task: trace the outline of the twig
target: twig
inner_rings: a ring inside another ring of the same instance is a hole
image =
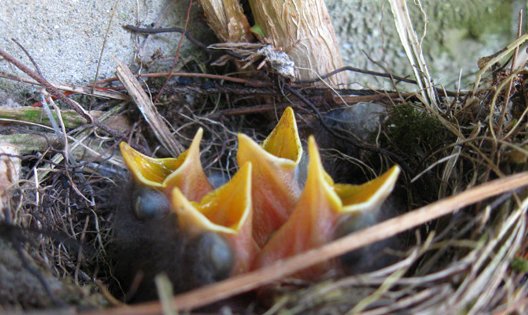
[[[174,69],[180,59],[180,54],[181,48],[183,44],[183,36],[180,36],[176,49],[174,56],[174,58],[168,76],[166,77],[164,82],[153,101],[157,103],[169,81],[173,74]],[[188,4],[185,17],[185,21],[184,30],[188,30],[187,29],[190,19],[190,17],[191,9],[193,5],[193,0],[189,0],[189,4]]]
[[[88,122],[94,125],[108,133],[114,137],[120,139],[124,136],[119,132],[110,128],[105,125],[101,124],[98,120],[93,117],[84,109],[77,103],[65,96],[62,92],[41,76],[37,73],[30,69],[8,53],[0,48],[0,56],[12,64],[25,73],[40,84],[55,97],[63,102],[68,106],[75,111]]]
[[[157,111],[152,101],[145,92],[139,82],[135,77],[127,66],[120,62],[118,64],[116,71],[119,78],[129,93],[153,131],[160,142],[173,156],[178,156],[184,149],[182,145],[175,140],[170,131],[169,128],[161,116]]]
[[[432,81],[422,50],[421,44],[414,29],[407,4],[406,0],[389,0],[394,19],[395,26],[404,49],[408,58],[418,85],[419,85],[424,102],[428,105],[432,105],[434,109],[438,110],[438,106],[436,96],[436,92],[432,85]]]
[[[35,69],[39,75],[43,76],[43,74],[38,65],[34,59],[24,46],[20,43],[14,38],[11,38],[11,39],[15,44],[19,46],[19,48],[23,51],[35,68]]]
[[[68,92],[88,95],[92,95],[105,98],[121,100],[127,100],[131,99],[127,95],[119,93],[107,88],[98,87],[92,85],[90,88],[70,85],[63,85],[53,84],[57,89]],[[24,78],[11,74],[0,71],[0,78],[3,78],[15,81],[20,82],[26,83],[34,85],[40,85],[39,83],[33,80]],[[115,77],[114,80],[118,80]]]
[[[510,77],[507,90],[505,91],[505,95],[499,118],[497,125],[499,129],[499,136],[502,136],[503,125],[507,111],[509,101],[512,90],[513,84],[515,77]],[[510,73],[514,73],[516,71],[515,67],[516,63],[519,53],[519,46],[517,46],[514,51],[511,62]],[[523,22],[522,20],[523,14],[523,10],[520,10],[518,14],[517,39],[522,35],[522,26]]]
[[[312,266],[326,261],[348,252],[382,240],[416,227],[445,215],[455,212],[462,208],[496,195],[520,188],[528,185],[528,172],[525,172],[488,182],[465,191],[457,195],[448,197],[436,202],[354,233],[325,245],[319,248],[311,250],[288,259],[276,262],[264,268],[245,274],[234,277],[218,283],[175,296],[173,301],[179,310],[190,310],[203,306],[267,285]],[[151,302],[129,307],[123,307],[102,311],[82,313],[86,315],[93,314],[113,315],[124,314],[136,315],[161,314],[162,310],[159,302]]]
[[[62,149],[62,137],[58,137],[57,135],[49,133],[34,134],[20,133],[15,134],[7,135],[0,135],[0,141],[1,145],[8,144],[16,146],[17,149],[21,155],[28,155],[34,152],[42,152],[52,147],[54,150],[58,150]]]
[[[94,77],[94,82],[96,81],[99,76],[101,65],[103,60],[103,56],[109,36],[109,35],[113,20],[116,14],[116,9],[119,2],[118,0],[114,0],[114,2],[112,5],[110,14],[110,18],[104,34],[103,39],[102,45],[99,54],[96,70]],[[90,99],[89,109],[92,109],[92,106],[95,102],[95,97],[92,96],[91,101]],[[93,84],[92,87],[92,95],[95,90],[95,84]]]
[[[242,115],[255,114],[269,112],[276,110],[282,110],[288,106],[292,106],[295,108],[299,108],[294,104],[290,103],[278,104],[275,103],[271,104],[259,104],[251,106],[243,107],[239,107],[220,110],[214,112],[209,116],[212,118],[217,118],[221,116],[233,116]]]
[[[506,57],[513,51],[517,48],[523,45],[528,39],[528,34],[524,34],[511,43],[505,48],[499,52],[493,55],[488,59],[481,65],[479,65],[480,70],[477,72],[473,89],[472,94],[476,95],[482,77],[492,66],[496,64],[501,60]]]
[[[47,94],[44,89],[41,93],[41,102],[43,110],[47,117],[57,136],[61,136],[61,131],[54,116],[53,115],[46,100]],[[26,55],[35,68],[35,69],[40,77],[44,77],[42,72],[39,67],[37,63],[31,55],[25,48],[22,44],[17,41],[16,39],[12,38],[11,40],[16,43],[19,47]]]
[[[0,118],[7,118],[20,120],[29,122],[33,122],[41,124],[50,125],[49,119],[45,116],[42,108],[32,107],[27,107],[11,108],[13,107],[0,106]],[[84,119],[79,116],[76,111],[70,110],[61,110],[61,114],[64,124],[66,128],[76,128],[80,126],[85,122]],[[89,111],[90,116],[95,117],[95,118],[99,117],[104,113],[101,111]],[[57,119],[57,115],[53,114],[53,118]]]
[[[268,88],[272,87],[272,83],[268,81],[262,81],[237,77],[205,73],[195,73],[189,72],[176,71],[172,72],[172,77],[184,77],[203,78],[222,81],[226,81],[246,85],[244,86],[255,88]],[[365,101],[370,101],[384,97],[387,95],[399,95],[393,91],[383,90],[357,89],[334,89],[341,97],[346,99],[350,94],[359,95],[363,95],[366,97]],[[323,93],[329,90],[328,89],[315,86],[306,86],[304,85],[310,81],[298,81],[292,83],[291,86],[301,88],[304,90],[316,91],[319,93]],[[157,72],[149,73],[135,74],[136,77],[151,78],[155,78],[169,76],[169,72]],[[445,92],[448,96],[457,97],[468,93],[468,91],[452,91],[446,90]],[[118,80],[117,76],[97,81],[98,84],[102,84],[112,82]],[[403,93],[400,95],[407,96],[416,95],[416,93]],[[330,74],[327,74],[321,77],[323,78]],[[83,93],[80,90],[75,92]],[[405,79],[399,77],[393,77],[395,78]],[[364,72],[369,70],[360,70]],[[232,92],[236,94],[240,92]],[[372,97],[373,99],[367,98]],[[0,76],[2,76],[1,71]],[[386,93],[382,95],[381,93]]]
[[[319,77],[315,79],[295,81],[295,83],[301,84],[314,83],[320,81],[337,74],[342,72],[347,71],[355,72],[375,76],[389,78],[399,81],[413,84],[417,84],[417,81],[388,73],[362,69],[350,66],[346,66],[337,69]]]
[[[204,50],[209,51],[206,45],[201,42],[193,37],[191,33],[183,28],[179,27],[161,28],[144,28],[138,27],[131,25],[124,25],[123,28],[132,32],[144,34],[172,33],[175,32],[180,33],[188,39],[192,43],[200,48]]]
[[[203,73],[193,73],[177,71],[172,72],[172,76],[183,77],[189,77],[204,78],[216,80],[226,81],[243,84],[248,86],[255,87],[270,87],[271,83],[269,82],[253,80],[241,78],[222,75]],[[157,73],[153,73],[135,74],[136,77],[155,78],[169,76],[170,72],[159,72]],[[97,81],[98,84],[106,83],[118,80],[117,76]]]

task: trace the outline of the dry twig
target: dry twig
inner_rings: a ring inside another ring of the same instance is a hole
[[[149,125],[162,145],[174,156],[178,156],[184,149],[182,145],[175,140],[170,131],[169,128],[161,116],[157,111],[152,101],[144,91],[139,82],[135,77],[127,66],[121,63],[119,63],[116,71],[119,78],[133,99]]]

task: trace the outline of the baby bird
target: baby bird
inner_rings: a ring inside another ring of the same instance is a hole
[[[403,249],[406,242],[402,236],[394,236],[386,239],[347,253],[339,258],[339,262],[342,269],[345,273],[351,275],[375,271],[388,266],[397,262],[399,258],[395,255],[391,255],[390,250],[394,251]],[[404,206],[397,196],[391,195],[379,208],[359,216],[351,215],[343,217],[337,225],[335,233],[335,239],[340,238],[352,233],[372,226],[397,215]]]
[[[121,203],[114,220],[114,249],[116,265],[115,273],[123,292],[129,292],[127,299],[135,301],[156,298],[154,278],[159,272],[165,272],[173,283],[176,293],[266,266],[272,263],[323,245],[335,238],[372,225],[385,218],[384,203],[395,186],[401,168],[395,165],[376,178],[359,185],[335,183],[331,175],[325,170],[315,137],[309,137],[307,159],[304,155],[293,110],[288,107],[276,126],[261,145],[240,133],[237,155],[239,170],[229,181],[218,187],[211,185],[200,163],[199,145],[203,131],[198,131],[189,149],[176,158],[158,159],[145,156],[124,143],[119,144],[124,160],[131,172],[134,184],[127,200]],[[387,261],[381,256],[372,258],[371,251],[382,252],[371,247],[345,255],[341,260],[346,269],[350,267],[353,272],[363,272],[366,267],[381,266],[378,262]],[[316,279],[335,265],[333,261],[303,271],[295,276],[306,279]]]
[[[113,263],[112,272],[117,281],[116,295],[122,295],[125,302],[135,302],[148,300],[156,298],[156,290],[154,278],[159,272],[166,272],[173,283],[179,283],[179,273],[173,266],[181,263],[181,258],[184,246],[177,228],[177,217],[168,211],[168,202],[162,194],[151,188],[139,187],[130,183],[126,191],[120,194],[122,199],[118,203],[114,217],[112,229],[113,233],[110,248],[110,252]]]
[[[182,292],[224,279],[229,275],[233,265],[233,253],[224,238],[213,233],[202,233],[191,238],[181,232],[178,226],[178,218],[176,214],[170,211],[170,206],[166,196],[158,190],[133,184],[124,195],[117,208],[113,222],[113,234],[110,253],[114,262],[113,275],[117,281],[115,292],[121,293],[125,302],[137,302],[150,300],[158,298],[154,279],[158,274],[163,273],[167,275],[173,286],[174,292]]]
[[[356,142],[361,141],[373,144],[376,137],[385,119],[388,115],[388,110],[386,105],[378,103],[362,103],[332,110],[322,115],[322,123],[316,123],[312,129],[318,141],[323,149],[337,150],[343,154],[359,160],[364,160],[372,155],[362,151],[344,139],[354,137]],[[374,271],[397,262],[397,256],[388,254],[388,250],[398,250],[403,248],[406,242],[405,237],[395,236],[351,252],[340,258],[341,265],[347,274],[356,274]],[[339,220],[335,233],[335,238],[339,238],[373,225],[396,216],[406,210],[403,194],[396,191],[379,205],[359,214],[347,215]],[[352,163],[344,159],[331,160],[327,159],[325,165],[331,177],[339,181],[353,183],[363,182],[363,176],[361,170]],[[342,136],[342,139],[334,137],[332,133],[336,133]],[[331,132],[323,128],[323,123],[332,130]]]

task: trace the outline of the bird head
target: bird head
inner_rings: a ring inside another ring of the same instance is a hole
[[[303,151],[293,110],[287,108],[275,128],[260,145],[244,134],[239,134],[237,158],[240,169],[227,183],[213,190],[202,168],[199,158],[199,144],[203,131],[198,131],[189,149],[177,158],[159,159],[150,158],[134,150],[124,143],[120,145],[125,162],[130,170],[137,185],[158,191],[168,200],[168,211],[177,217],[178,229],[195,244],[185,260],[187,264],[192,264],[192,257],[196,256],[195,263],[212,266],[214,275],[199,273],[198,278],[217,279],[219,274],[234,275],[265,266],[278,260],[321,246],[335,238],[339,231],[340,222],[374,213],[379,209],[394,187],[400,171],[398,166],[393,167],[375,179],[360,185],[336,184],[324,169],[315,138],[308,137],[308,160],[306,181],[299,181],[298,177]],[[138,201],[138,207],[142,212],[141,216],[148,218],[157,214],[147,206],[150,200],[156,200],[160,196],[152,194]],[[297,276],[308,278],[318,277],[331,263],[315,267]],[[223,250],[230,252],[231,263],[218,252]],[[179,266],[192,271],[192,266]],[[217,254],[209,255],[205,252],[216,252]]]

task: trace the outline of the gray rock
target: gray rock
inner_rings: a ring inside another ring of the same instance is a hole
[[[151,64],[154,59],[157,66],[169,66],[180,35],[169,33],[151,36],[145,44],[143,36],[134,35],[121,28],[123,24],[149,25],[153,23],[163,26],[183,26],[188,1],[139,0],[107,1],[102,0],[86,1],[48,1],[17,0],[2,2],[0,13],[0,46],[29,65],[28,60],[10,38],[15,38],[28,50],[38,64],[46,78],[57,83],[86,83],[95,80],[99,59],[101,63],[97,78],[106,78],[114,75],[116,58],[126,63],[141,60],[144,66]],[[521,0],[498,1],[494,0],[477,1],[447,0],[443,1],[422,1],[428,20],[428,29],[423,48],[433,77],[438,83],[447,84],[457,79],[461,68],[464,75],[476,71],[476,59],[494,52],[505,46],[514,36],[513,27],[517,15],[516,8]],[[326,0],[335,27],[345,64],[357,67],[384,71],[368,59],[368,56],[396,74],[409,75],[411,71],[395,30],[389,5],[386,1]],[[212,39],[211,32],[204,23],[201,9],[196,1],[190,17],[189,30],[201,40],[205,37]],[[351,72],[350,76],[356,87],[391,87],[387,80]],[[423,17],[413,2],[409,2],[419,36],[423,33]],[[14,87],[11,81],[0,79],[0,89],[21,90],[18,86]],[[13,67],[0,60],[0,71],[17,73]],[[188,50],[197,50],[186,42],[182,55],[195,57]],[[106,47],[102,48],[106,37]]]
[[[478,70],[476,63],[479,58],[493,53],[503,48],[515,38],[515,27],[519,8],[526,7],[526,2],[521,0],[445,0],[443,1],[421,1],[426,18],[412,0],[407,2],[416,31],[419,37],[424,33],[424,20],[427,19],[427,33],[423,40],[423,52],[432,77],[436,83],[446,85],[451,89],[457,81],[460,71],[462,71],[463,85],[471,84],[474,78],[472,74]],[[326,0],[335,28],[345,65],[361,68],[367,68],[383,72],[387,70],[399,75],[412,75],[411,69],[395,28],[389,3],[383,0],[362,1],[358,0]],[[391,88],[390,82],[384,78],[377,78],[359,73],[351,73],[350,77],[356,88],[378,87]],[[380,64],[374,64],[369,58]]]
[[[127,24],[146,26],[155,23],[162,27],[183,26],[188,2],[180,1],[145,0],[105,1],[101,0],[89,1],[45,1],[17,0],[15,1],[2,1],[0,13],[0,47],[20,59],[29,66],[33,67],[20,48],[9,39],[14,38],[24,46],[35,60],[45,77],[51,82],[77,84],[93,81],[98,70],[97,79],[114,76],[116,64],[115,59],[128,63],[141,60],[145,66],[156,60],[158,64],[168,65],[172,63],[174,54],[180,35],[175,33],[166,33],[150,36],[146,43],[143,36],[132,34],[121,27]],[[208,32],[203,21],[201,9],[195,4],[191,14],[189,28],[198,38]],[[0,59],[0,71],[21,74],[12,67]],[[12,82],[0,79],[0,89],[13,88]],[[186,41],[181,54],[189,56],[188,50],[195,48]],[[99,60],[101,61],[99,70],[97,69]]]
[[[350,134],[364,141],[368,140],[377,134],[380,128],[382,122],[387,115],[387,109],[385,105],[377,103],[369,103],[361,102],[350,106],[337,109],[327,112],[324,116],[324,120],[328,126],[332,127],[336,132],[340,132],[344,135]]]

